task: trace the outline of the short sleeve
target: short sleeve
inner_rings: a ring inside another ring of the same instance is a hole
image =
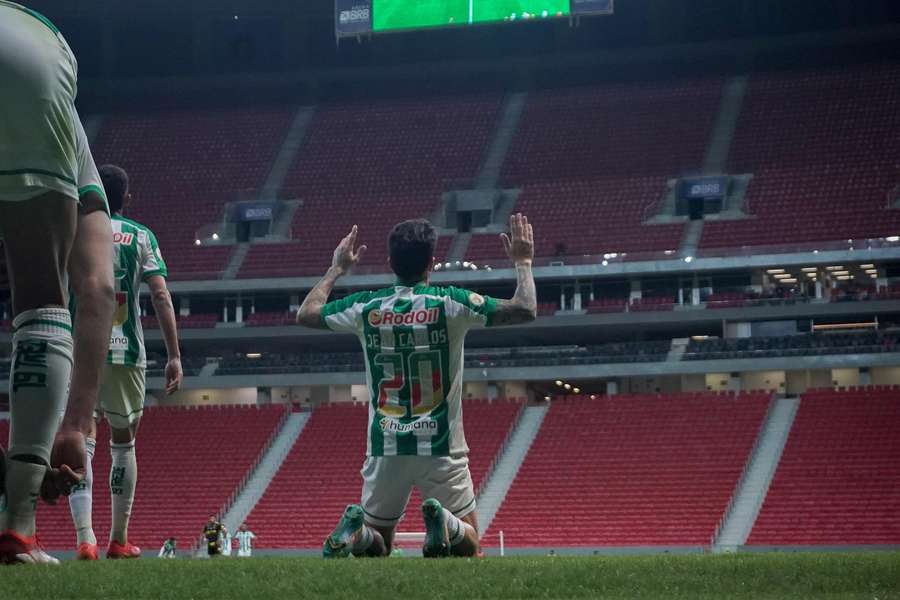
[[[152,276],[161,276],[165,278],[168,274],[166,264],[162,257],[155,235],[150,230],[145,230],[146,235],[140,236],[141,250],[142,279],[145,281]]]
[[[103,184],[88,144],[87,137],[80,120],[76,115],[75,121],[76,137],[76,157],[78,170],[77,181],[79,200],[91,192],[98,194],[103,200],[109,214],[108,204]]]
[[[482,295],[467,289],[453,287],[449,287],[444,290],[448,300],[447,315],[450,320],[464,323],[469,328],[474,328],[490,326],[497,309],[497,300],[492,297]]]
[[[325,326],[333,331],[359,334],[362,329],[362,312],[371,295],[367,292],[360,292],[328,303],[322,308],[321,315],[322,321]]]

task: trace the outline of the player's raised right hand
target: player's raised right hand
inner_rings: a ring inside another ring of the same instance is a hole
[[[356,248],[356,242],[358,229],[355,224],[348,235],[343,238],[335,250],[333,256],[332,267],[338,269],[342,274],[346,273],[358,263],[367,249],[367,245],[362,245]]]

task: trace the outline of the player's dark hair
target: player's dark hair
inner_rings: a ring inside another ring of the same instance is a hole
[[[388,243],[391,267],[400,280],[404,282],[413,283],[424,275],[434,254],[437,237],[437,233],[433,225],[425,219],[413,219],[396,224],[392,229],[388,238]]]
[[[107,164],[99,167],[98,171],[106,194],[110,212],[112,214],[120,213],[122,211],[126,195],[128,191],[129,181],[127,173],[120,167],[111,164]]]

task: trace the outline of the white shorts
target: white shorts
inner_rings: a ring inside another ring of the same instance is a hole
[[[99,419],[101,412],[105,416],[111,427],[118,429],[127,429],[142,416],[145,398],[145,369],[141,367],[105,364],[104,371],[98,401],[100,411],[95,411],[95,417]]]
[[[388,457],[367,457],[361,472],[363,479],[362,504],[368,524],[383,527],[394,527],[404,515],[413,486],[419,489],[423,499],[434,498],[457,517],[462,518],[475,510],[476,504],[473,484],[468,465],[468,457],[388,456]]]
[[[237,556],[240,557],[251,557],[251,551],[247,551],[239,550],[237,552]]]
[[[0,116],[0,200],[24,200],[49,191],[56,191],[78,200],[77,115],[74,105],[77,88],[77,63],[66,41],[51,25],[22,10],[0,1]]]

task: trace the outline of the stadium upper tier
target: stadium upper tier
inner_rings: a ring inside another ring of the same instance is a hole
[[[129,527],[129,540],[152,554],[166,537],[176,537],[181,548],[187,548],[200,537],[202,527],[209,515],[216,514],[231,497],[248,474],[285,417],[285,406],[264,407],[210,406],[193,408],[147,408],[142,420],[136,446],[139,476],[133,513]],[[99,428],[94,462],[93,524],[101,546],[107,543],[110,523],[110,495],[107,483],[110,469],[109,431],[105,421]],[[38,528],[42,543],[49,549],[75,550],[75,531],[67,502],[63,501],[54,506],[41,504],[38,511]],[[0,421],[0,438],[6,447],[8,421]]]
[[[507,546],[565,547],[574,546],[708,546],[733,494],[760,429],[770,402],[769,394],[742,394],[737,396],[695,395],[686,394],[679,396],[619,397],[591,400],[581,397],[554,400],[519,472],[488,532],[504,531]]]
[[[126,209],[126,215],[146,225],[155,233],[172,277],[188,279],[218,279],[232,250],[230,246],[195,247],[194,243],[201,228],[221,222],[224,205],[240,191],[261,187],[283,142],[294,110],[284,106],[272,108],[234,109],[174,110],[107,115],[92,148],[97,164],[115,163],[129,172],[133,206]]]
[[[754,545],[818,545],[897,544],[900,540],[900,405],[898,389],[863,388],[854,390],[824,390],[807,392],[803,396],[778,468],[748,542]]]
[[[750,219],[706,223],[700,248],[709,248],[883,237],[900,234],[900,211],[892,210],[900,183],[900,67],[891,65],[751,76],[729,158],[729,172],[753,174],[745,209]]]
[[[234,263],[239,278],[280,277],[318,274],[328,266],[335,243],[356,223],[369,250],[362,263],[364,270],[386,272],[386,236],[392,223],[411,217],[433,217],[446,211],[443,193],[483,185],[518,190],[518,196],[494,208],[498,222],[509,209],[525,212],[534,223],[538,257],[595,260],[600,254],[674,256],[687,237],[684,218],[650,218],[674,210],[664,201],[668,180],[709,170],[710,145],[723,110],[723,77],[643,83],[615,83],[529,92],[519,119],[509,119],[502,94],[446,96],[324,104],[308,110],[311,117],[276,195],[282,200],[300,201],[288,211],[273,243],[252,243],[246,256]],[[900,109],[900,66],[870,66],[814,71],[751,75],[728,155],[720,158],[730,175],[752,175],[742,209],[732,206],[729,219],[707,219],[699,241],[700,253],[715,254],[719,248],[885,237],[900,234],[900,212],[891,208],[900,184]],[[247,190],[259,190],[273,170],[278,152],[292,146],[288,134],[298,106],[162,111],[107,115],[93,146],[98,163],[117,162],[130,172],[135,206],[126,213],[155,230],[174,278],[218,279],[235,252],[232,244],[195,246],[195,239],[223,224],[224,204]],[[440,237],[437,258],[506,264],[498,238],[477,228],[469,244],[454,245],[456,231],[450,227]],[[501,165],[486,160],[499,139],[510,142]]]

